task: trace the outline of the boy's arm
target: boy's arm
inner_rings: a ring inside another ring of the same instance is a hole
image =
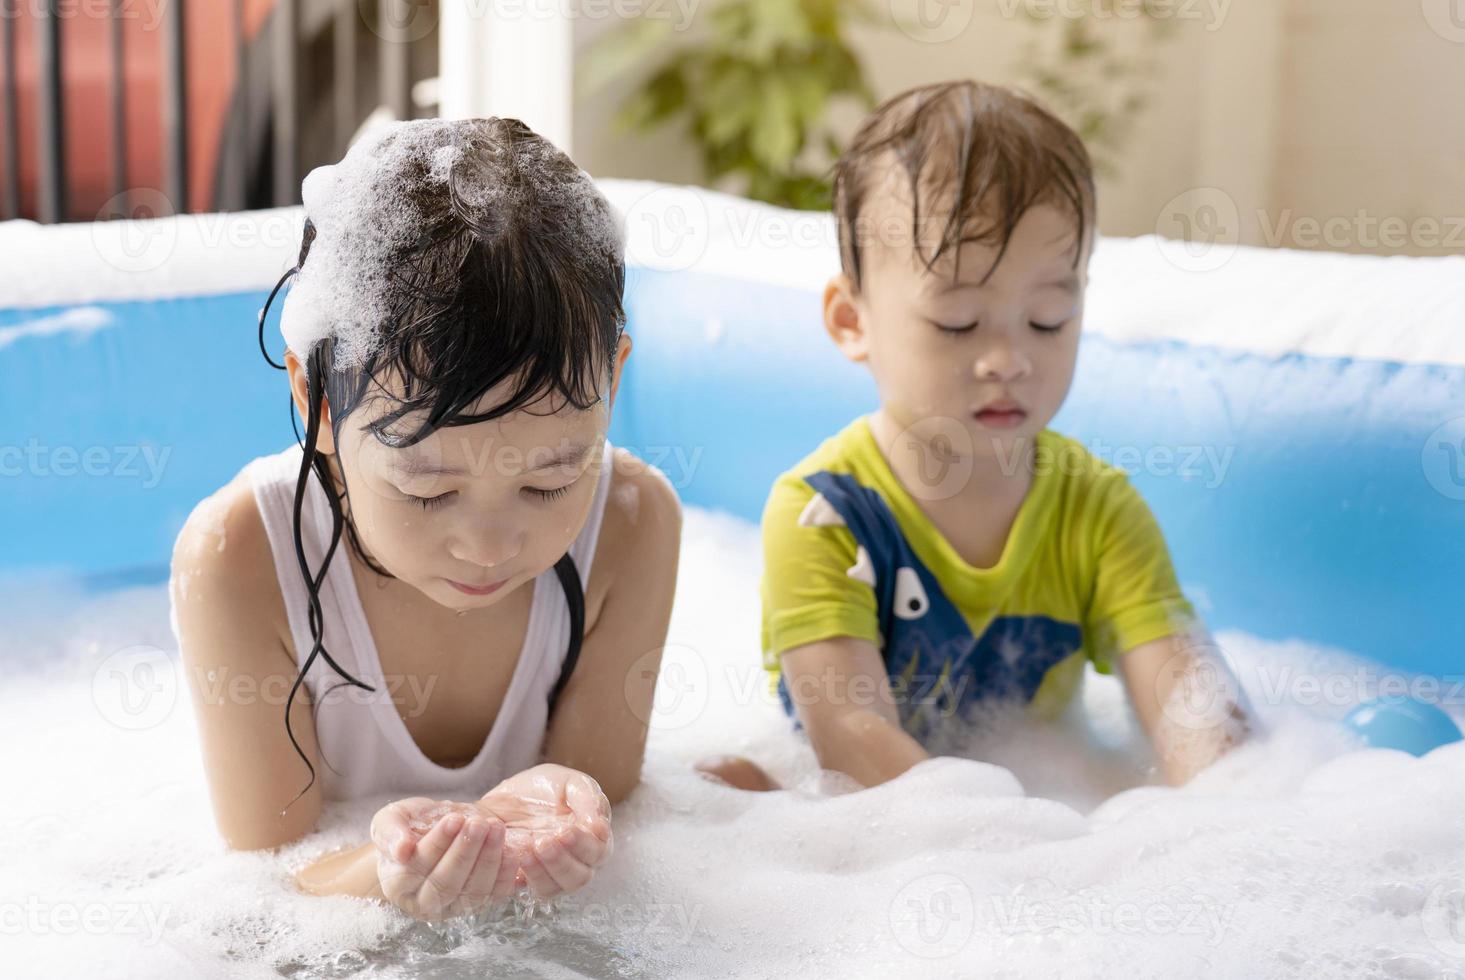
[[[1238,683],[1216,650],[1187,633],[1178,633],[1138,645],[1117,659],[1132,705],[1156,752],[1168,782],[1175,787],[1183,784],[1249,735],[1249,726]]]
[[[877,648],[867,640],[844,636],[814,642],[783,652],[780,665],[791,697],[822,768],[840,771],[866,787],[889,781],[930,756],[901,726],[885,666]]]

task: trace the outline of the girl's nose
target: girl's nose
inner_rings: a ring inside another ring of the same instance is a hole
[[[450,552],[456,559],[479,566],[490,568],[501,565],[517,557],[522,548],[522,536],[502,529],[482,529],[476,534],[458,539],[450,548]]]

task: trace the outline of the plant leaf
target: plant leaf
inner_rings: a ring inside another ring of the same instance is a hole
[[[656,49],[665,44],[667,37],[672,33],[670,20],[638,18],[613,31],[594,42],[574,60],[574,81],[577,97],[582,97],[598,91],[626,75],[643,64]]]

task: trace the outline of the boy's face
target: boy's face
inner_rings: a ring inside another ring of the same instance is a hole
[[[910,245],[911,212],[907,192],[889,183],[866,200],[867,231],[862,247],[863,285],[857,294],[846,276],[835,276],[825,291],[825,326],[849,359],[868,362],[889,420],[926,443],[938,438],[946,454],[1012,461],[1053,418],[1067,395],[1073,375],[1087,283],[1088,243],[1074,266],[1076,223],[1070,215],[1049,204],[1036,205],[1023,215],[996,270],[987,278],[1000,248],[971,241],[961,244],[960,276],[953,282],[950,252],[928,273]],[[934,252],[945,211],[922,229],[922,254]],[[904,242],[890,233],[904,227]]]

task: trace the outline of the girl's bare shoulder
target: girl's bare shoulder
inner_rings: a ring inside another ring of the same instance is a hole
[[[257,636],[262,628],[287,642],[289,634],[270,543],[247,475],[243,472],[195,506],[178,534],[172,554],[170,590],[181,628],[188,622],[220,628],[248,624]]]
[[[681,522],[681,504],[672,483],[662,471],[623,448],[614,449],[612,470],[603,477],[611,479],[592,571],[590,592],[601,596],[617,580],[629,575],[639,578],[653,575],[669,562],[673,570],[680,542]]]

